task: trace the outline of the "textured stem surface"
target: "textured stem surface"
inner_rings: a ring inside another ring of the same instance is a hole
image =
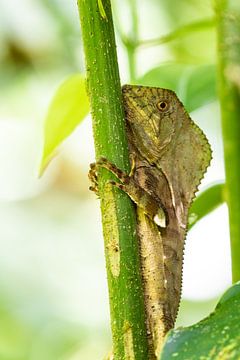
[[[106,169],[100,169],[99,183],[107,270],[114,351],[114,360],[127,359],[148,359],[147,336],[145,322],[143,292],[141,281],[138,241],[136,235],[136,225],[135,212],[131,201],[127,195],[112,187],[106,181],[113,177]],[[113,27],[110,0],[79,0],[78,2],[84,46],[87,72],[88,88],[92,112],[96,157],[104,156],[125,171],[129,171],[128,148],[125,133],[124,117]]]

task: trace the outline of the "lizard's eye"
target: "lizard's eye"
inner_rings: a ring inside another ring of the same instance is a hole
[[[157,104],[157,108],[162,112],[164,112],[168,110],[169,108],[169,103],[167,101],[163,100],[164,101],[159,101]]]

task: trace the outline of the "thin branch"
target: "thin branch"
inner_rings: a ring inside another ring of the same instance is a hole
[[[192,34],[192,32],[204,31],[215,26],[216,22],[215,18],[210,18],[212,19],[205,19],[185,25],[168,34],[158,38],[139,41],[138,46],[141,47],[146,47],[157,46],[175,40],[188,36]]]

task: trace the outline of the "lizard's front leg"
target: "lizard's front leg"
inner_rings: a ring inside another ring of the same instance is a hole
[[[94,163],[90,165],[90,169],[88,173],[88,177],[91,183],[91,187],[90,185],[89,189],[90,190],[96,193],[96,195],[99,197],[98,179],[98,175],[96,165],[95,163]]]
[[[113,173],[122,183],[110,180],[109,183],[123,191],[128,194],[131,199],[135,202],[138,207],[142,208],[145,214],[155,222],[158,226],[165,227],[166,225],[166,214],[162,204],[159,199],[155,198],[139,185],[137,181],[134,178],[133,173],[134,169],[133,166],[129,176],[124,172],[118,168],[113,164],[105,158],[101,157],[97,162],[90,165],[90,170],[89,174],[93,174],[89,176],[92,180],[94,173],[94,183],[97,184],[97,168],[102,167]]]

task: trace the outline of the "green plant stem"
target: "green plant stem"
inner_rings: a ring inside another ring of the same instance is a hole
[[[226,173],[226,196],[229,212],[230,233],[231,243],[232,265],[232,276],[233,282],[240,280],[240,154],[240,61],[240,1],[216,0],[217,27],[218,33],[218,50],[219,72],[219,90],[221,107],[223,140],[224,144],[225,169]]]
[[[128,60],[129,68],[129,76],[132,84],[136,82],[137,75],[136,72],[136,55],[137,45],[139,37],[138,21],[137,10],[137,5],[136,0],[130,0],[129,3],[130,10],[131,16],[131,29],[130,38],[125,42],[123,41],[127,51]]]
[[[139,35],[138,19],[137,12],[138,7],[137,2],[136,0],[130,0],[129,3],[131,15],[132,22],[131,37],[133,39],[136,41],[138,39]]]
[[[127,36],[122,29],[121,25],[120,25],[118,20],[118,16],[114,17],[116,18],[116,24],[117,31],[124,46],[126,50],[128,59],[129,78],[131,83],[136,83],[137,77],[136,68],[136,52],[139,40],[139,33],[138,20],[137,11],[138,9],[136,0],[129,0],[129,9],[131,16],[131,27],[130,32]]]
[[[136,234],[136,221],[134,207],[128,196],[106,182],[113,176],[107,170],[103,169],[99,171],[99,189],[100,193],[107,273],[108,280],[114,355],[114,360],[127,359],[148,359],[147,339],[143,294],[141,280],[138,241]],[[88,87],[92,113],[96,158],[104,156],[125,171],[129,171],[128,147],[125,132],[124,113],[123,109],[112,18],[110,0],[78,0],[86,63]]]
[[[126,47],[128,59],[129,75],[130,80],[131,84],[135,84],[137,79],[136,68],[136,47],[131,45],[130,45]]]

